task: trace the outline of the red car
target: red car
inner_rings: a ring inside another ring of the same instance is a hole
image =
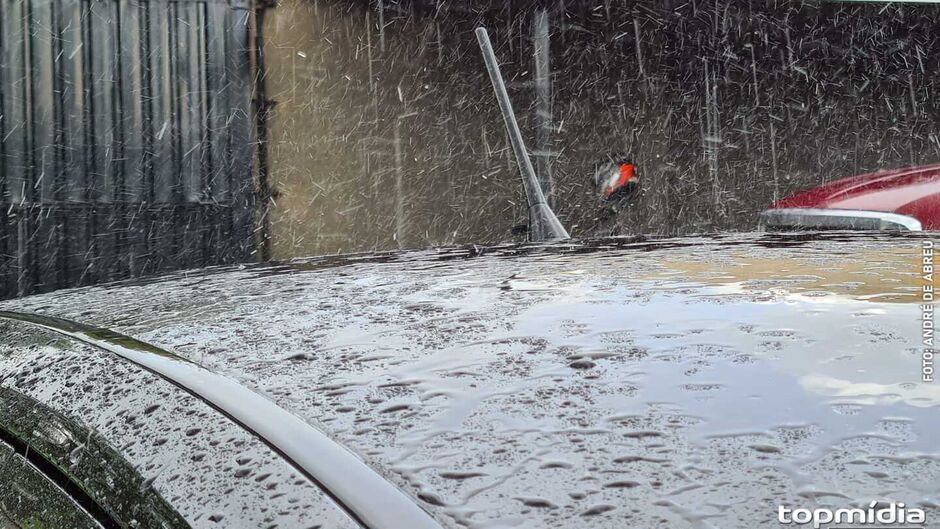
[[[804,191],[778,201],[761,214],[761,224],[770,229],[851,229],[916,231],[940,229],[940,164],[876,172],[842,179]]]

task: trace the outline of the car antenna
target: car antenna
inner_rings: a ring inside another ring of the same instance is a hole
[[[529,240],[535,242],[557,240],[571,238],[547,202],[538,181],[522,137],[487,30],[483,27],[478,27],[475,32],[481,48],[487,68],[505,123],[522,178],[528,206],[529,230]]]

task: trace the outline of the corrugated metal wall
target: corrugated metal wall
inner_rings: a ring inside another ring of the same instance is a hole
[[[0,298],[180,268],[246,260],[252,254],[253,197],[252,170],[254,141],[250,99],[251,77],[247,4],[214,1],[120,0],[0,0],[0,251]]]

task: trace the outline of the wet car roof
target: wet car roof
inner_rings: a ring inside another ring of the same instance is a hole
[[[59,337],[51,332],[0,319],[0,424],[29,435],[24,439],[34,451],[64,454],[62,460],[50,460],[82,480],[93,495],[106,500],[102,507],[126,521],[133,520],[142,527],[314,527],[317,523],[339,528],[358,527],[324,492],[308,481],[258,439],[221,416],[204,403],[157,376],[115,359],[99,349]],[[141,494],[155,490],[157,498]]]
[[[888,496],[936,510],[940,485],[937,412],[940,390],[919,381],[918,268],[922,235],[836,235],[752,235],[654,240],[612,239],[547,245],[480,247],[300,260],[274,265],[227,268],[62,292],[3,303],[2,308],[59,316],[113,329],[177,353],[242,382],[316,425],[398,485],[446,524],[479,527],[752,527],[773,520],[777,505],[860,505]]]

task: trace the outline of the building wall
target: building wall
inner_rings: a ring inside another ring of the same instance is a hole
[[[556,211],[575,236],[591,233],[595,208],[590,186],[594,163],[613,153],[630,153],[640,165],[644,190],[621,221],[622,232],[666,234],[753,229],[757,212],[774,200],[803,187],[879,168],[940,161],[937,93],[940,41],[930,34],[940,21],[940,7],[786,2],[569,2],[550,5],[553,102],[551,153]],[[385,248],[507,240],[512,226],[525,220],[524,198],[503,125],[472,31],[479,23],[488,26],[530,149],[534,138],[535,99],[531,8],[474,9],[451,2],[440,7],[317,0],[284,0],[267,15],[266,42],[269,96],[278,102],[271,121],[271,175],[277,194],[272,214],[275,257]]]

